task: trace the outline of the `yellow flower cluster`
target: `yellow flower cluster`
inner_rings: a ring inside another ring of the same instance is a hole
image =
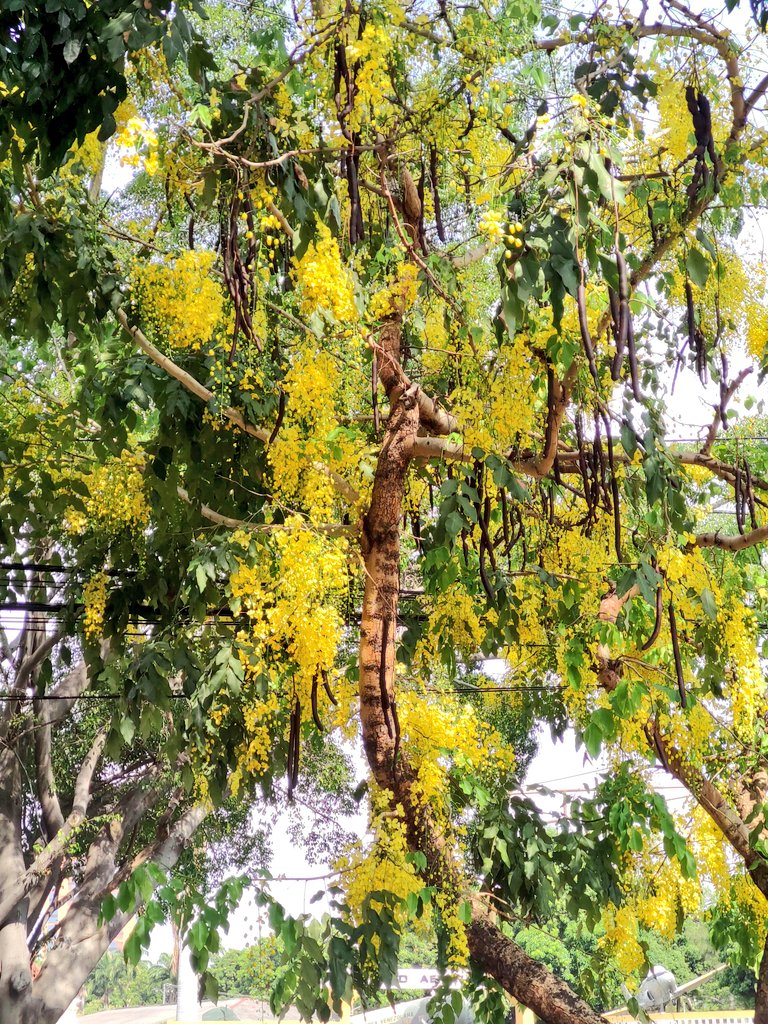
[[[467,449],[478,446],[488,451],[505,451],[522,436],[526,438],[540,417],[538,397],[533,390],[530,343],[526,335],[520,333],[500,346],[495,361],[494,374],[482,384],[476,380],[468,381],[467,385],[456,389],[452,396],[452,410],[460,422],[465,425],[464,440]]]
[[[733,881],[733,897],[738,906],[751,913],[757,924],[759,931],[759,945],[763,945],[768,927],[768,902],[765,897],[747,874],[742,873],[737,875]]]
[[[65,530],[74,535],[80,535],[90,528],[113,534],[126,530],[138,535],[147,528],[150,516],[150,507],[144,492],[143,459],[125,450],[121,456],[110,460],[84,477],[83,481],[88,489],[88,496],[84,499],[85,511],[70,509],[65,516]]]
[[[158,159],[158,141],[156,132],[150,127],[144,119],[138,116],[131,116],[115,136],[115,143],[121,152],[120,159],[121,165],[141,168],[151,175],[156,174],[159,168]]]
[[[478,231],[487,237],[490,241],[495,242],[501,241],[505,233],[505,217],[501,210],[487,209],[478,222]]]
[[[358,921],[364,900],[371,892],[380,891],[390,892],[403,901],[412,893],[418,893],[424,887],[413,865],[406,861],[408,846],[403,821],[403,812],[393,813],[389,807],[390,793],[375,787],[372,789],[369,833],[372,838],[367,846],[357,839],[349,844],[332,867],[340,874],[340,880],[354,918]],[[404,906],[399,908],[400,919],[404,923],[407,916]]]
[[[308,316],[321,310],[337,321],[349,323],[358,320],[358,315],[354,295],[354,284],[350,271],[343,265],[337,241],[332,236],[329,228],[322,223],[318,225],[318,241],[309,245],[304,255],[295,262],[295,274],[301,297],[301,309],[303,314]]]
[[[349,118],[349,124],[354,129],[360,129],[365,123],[369,129],[372,121],[376,123],[383,108],[387,107],[387,98],[391,85],[387,59],[393,45],[393,40],[383,26],[370,23],[364,29],[361,38],[346,45],[346,54],[348,63],[357,65],[355,80],[356,89],[353,108]]]
[[[267,455],[272,469],[275,490],[286,500],[299,500],[308,508],[311,521],[320,521],[327,518],[335,498],[332,482],[318,466],[332,461],[327,438],[336,424],[336,407],[339,397],[340,378],[336,363],[330,354],[311,345],[300,347],[283,381],[283,389],[287,397],[286,417],[278,435]]]
[[[471,658],[477,651],[485,634],[474,600],[457,581],[434,604],[430,612],[427,626],[417,645],[414,657],[414,664],[428,673],[439,659],[439,652],[445,646],[455,648]]]
[[[514,755],[495,729],[479,718],[474,707],[460,702],[446,692],[433,696],[401,691],[398,697],[398,712],[404,746],[408,749],[410,765],[415,774],[413,789],[414,795],[438,817],[446,815],[449,773],[454,766],[473,773],[503,774],[514,769]]]
[[[98,639],[102,634],[105,610],[108,594],[108,578],[105,572],[100,572],[93,575],[83,587],[83,602],[85,607],[84,616],[84,634],[86,639],[92,641]]]
[[[447,933],[448,939],[446,954],[446,965],[449,970],[461,971],[466,969],[469,964],[469,951],[466,927],[459,915],[459,905],[454,894],[442,891],[435,894],[434,900],[441,924]]]
[[[730,901],[731,883],[731,868],[728,862],[727,844],[721,831],[703,809],[697,806],[691,816],[692,826],[692,844],[696,852],[697,867],[698,875],[708,880],[721,900]]]
[[[599,939],[599,945],[609,949],[618,969],[625,978],[630,978],[644,966],[645,954],[638,940],[638,921],[634,907],[627,903],[618,908],[611,905],[604,911],[603,920],[605,935]]]
[[[328,538],[313,532],[297,517],[292,517],[283,530],[276,530],[272,550],[261,549],[258,559],[250,563],[243,559],[229,581],[230,599],[249,616],[250,628],[239,635],[240,657],[248,675],[267,665],[291,678],[291,691],[301,702],[303,719],[311,717],[311,691],[316,680],[332,672],[343,629],[343,619],[339,606],[349,586],[348,545],[345,539]],[[340,704],[334,711],[339,724],[346,724],[351,709]]]
[[[274,692],[270,692],[265,699],[254,698],[243,707],[243,714],[245,737],[241,746],[237,752],[237,768],[231,780],[233,797],[237,792],[244,772],[252,776],[262,776],[270,766],[274,737],[275,719],[279,711],[278,697]]]
[[[367,312],[367,318],[372,321],[379,321],[395,312],[403,314],[414,304],[418,291],[418,269],[416,265],[410,262],[403,262],[398,265],[395,277],[385,287],[374,293],[370,300]]]
[[[197,350],[210,341],[224,311],[224,297],[221,289],[211,276],[216,253],[203,250],[187,250],[175,258],[168,257],[162,262],[135,264],[132,279],[134,300],[146,325],[171,348]]]
[[[753,730],[756,714],[765,708],[765,680],[758,653],[756,641],[756,627],[753,611],[736,599],[727,612],[720,613],[724,623],[724,638],[728,651],[732,674],[732,682],[730,686],[733,727],[740,736],[749,737]]]
[[[694,914],[701,906],[701,891],[698,877],[690,879],[683,878],[680,872],[678,860],[669,859],[655,869],[653,884],[643,896],[636,899],[635,906],[638,919],[645,927],[670,940],[675,937],[679,911],[684,915]]]

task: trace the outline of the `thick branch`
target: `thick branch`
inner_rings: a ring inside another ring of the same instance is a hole
[[[379,332],[380,344],[371,343],[378,357],[379,378],[391,404],[393,395],[399,395],[408,390],[414,394],[418,405],[420,426],[432,433],[443,436],[451,434],[458,429],[456,418],[446,411],[439,408],[436,402],[427,395],[420,387],[416,388],[401,366],[399,359],[399,346],[402,327],[402,314],[391,315],[382,325]]]
[[[34,1019],[38,1024],[53,1024],[64,1011],[114,938],[127,922],[133,912],[119,913],[108,924],[100,921],[101,902],[109,887],[87,885],[87,892],[79,893],[72,902],[54,943],[48,952],[39,975],[33,985],[33,999],[38,1012]],[[190,808],[174,823],[165,839],[156,844],[149,859],[166,870],[173,868],[196,830],[209,812],[201,804]],[[107,861],[111,861],[116,847],[112,847],[112,852],[105,851]],[[102,865],[94,862],[94,870]],[[91,882],[86,871],[86,883]]]
[[[177,486],[177,494],[180,499],[187,504],[198,509],[201,516],[214,524],[224,526],[231,529],[242,529],[254,532],[271,532],[296,528],[282,524],[258,524],[244,520],[237,519],[216,511],[205,504],[198,504],[194,502],[185,488]],[[360,530],[355,526],[350,525],[306,523],[306,529],[312,532],[319,533],[329,536],[355,536]]]
[[[701,534],[696,537],[695,546],[702,548],[712,547],[733,552],[737,552],[764,542],[768,539],[768,526],[763,526],[741,535],[723,536],[718,532]]]
[[[753,367],[749,366],[742,370],[737,376],[725,389],[722,393],[721,400],[715,411],[714,417],[708,429],[707,434],[701,449],[701,454],[706,455],[710,453],[711,449],[717,438],[718,431],[722,421],[723,412],[729,402],[741,384],[753,371]]]
[[[121,325],[142,351],[162,369],[198,398],[207,403],[214,399],[213,393],[153,345],[139,328],[131,325],[124,310],[118,308],[117,317]],[[246,433],[268,445],[271,435],[262,428],[247,422],[241,411],[231,406],[222,410],[223,416]],[[336,490],[349,504],[355,504],[359,497],[356,491],[346,480],[333,470],[321,463],[313,463],[313,467],[328,476],[333,483]]]
[[[0,927],[4,923],[19,902],[30,892],[40,879],[45,877],[65,851],[69,840],[75,830],[85,819],[93,774],[103,751],[107,733],[106,729],[102,729],[97,735],[78,773],[75,785],[72,810],[54,837],[37,856],[26,871],[0,883]]]

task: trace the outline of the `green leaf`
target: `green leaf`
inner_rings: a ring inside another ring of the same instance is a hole
[[[716,620],[718,612],[716,600],[712,591],[708,588],[704,588],[700,595],[700,600],[703,608],[707,616],[712,620]]]
[[[134,738],[136,730],[136,726],[132,719],[128,717],[124,717],[120,721],[118,726],[119,732],[126,744],[131,744]]]
[[[699,287],[703,287],[705,284],[709,275],[710,265],[708,261],[701,251],[697,247],[692,247],[689,251],[685,263],[686,269],[692,282]]]
[[[70,37],[63,46],[63,56],[66,63],[71,64],[76,60],[80,53],[82,46],[82,38]]]
[[[125,960],[134,966],[138,964],[141,958],[142,952],[142,946],[138,932],[134,930],[126,941],[123,949]]]
[[[207,586],[207,580],[208,580],[206,568],[203,564],[198,564],[195,569],[196,579],[199,591],[203,593]]]
[[[454,537],[458,535],[465,526],[465,521],[458,511],[452,511],[446,516],[445,523],[445,527],[446,531],[450,537]]]

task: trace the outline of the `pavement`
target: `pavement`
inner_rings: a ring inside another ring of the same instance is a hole
[[[175,1021],[176,1008],[174,1004],[137,1008],[112,1009],[73,1018],[73,1024],[167,1024]],[[218,1001],[218,1005],[208,1001],[202,1004],[203,1015],[217,1005],[231,1008],[243,1024],[277,1024],[267,1001],[256,1000],[245,997],[237,997]],[[301,1018],[295,1008],[291,1007],[281,1020],[289,1022],[297,1021]],[[71,1024],[68,1017],[67,1024]]]
[[[175,1021],[176,1009],[174,1004],[159,1005],[140,1008],[134,1008],[112,1009],[77,1017],[78,1024],[164,1024]],[[213,1008],[214,1004],[206,1001],[203,1005],[203,1011]],[[227,1000],[226,1005],[235,1001]]]

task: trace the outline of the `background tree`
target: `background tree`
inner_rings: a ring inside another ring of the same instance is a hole
[[[764,609],[765,480],[727,423],[740,386],[766,359],[764,279],[739,242],[746,210],[763,205],[763,44],[673,0],[657,15],[600,8],[559,18],[529,0],[483,5],[283,4],[98,5],[63,2],[3,13],[0,223],[6,398],[0,410],[5,610],[25,613],[20,632],[6,631],[0,834],[0,1011],[9,1022],[55,1020],[128,913],[146,904],[129,953],[136,960],[152,921],[173,912],[204,968],[241,880],[226,882],[214,899],[190,875],[165,876],[213,808],[297,791],[305,753],[331,744],[329,788],[345,802],[353,789],[341,745],[361,737],[369,768],[370,841],[340,849],[331,916],[322,923],[290,919],[269,899],[271,923],[293,958],[276,979],[274,998],[325,1018],[354,988],[371,992],[393,975],[404,916],[432,916],[444,968],[473,967],[468,992],[481,1016],[500,1011],[502,989],[551,1022],[598,1021],[597,1011],[515,941],[520,919],[545,923],[558,907],[596,929],[622,975],[636,978],[646,962],[637,921],[669,937],[712,887],[714,940],[754,964],[765,946],[765,713],[760,630]],[[531,745],[519,741],[519,713],[560,730],[571,724],[592,756],[603,750],[611,763],[594,796],[573,801],[553,828],[516,786]],[[712,421],[691,444],[676,442],[672,416],[681,385],[713,403]],[[651,783],[654,763],[689,789],[697,812],[674,817]],[[60,872],[76,879],[68,915],[53,933],[38,927]],[[116,154],[139,171],[124,191],[100,191]],[[503,657],[507,679],[476,681],[477,658]],[[756,1019],[768,1016],[768,982],[759,974]],[[72,750],[55,751],[54,724],[77,738]],[[448,1024],[457,1006],[447,991],[441,1010]],[[744,419],[744,442],[764,440]],[[28,945],[42,957],[33,982]],[[204,44],[209,9],[215,55]]]

